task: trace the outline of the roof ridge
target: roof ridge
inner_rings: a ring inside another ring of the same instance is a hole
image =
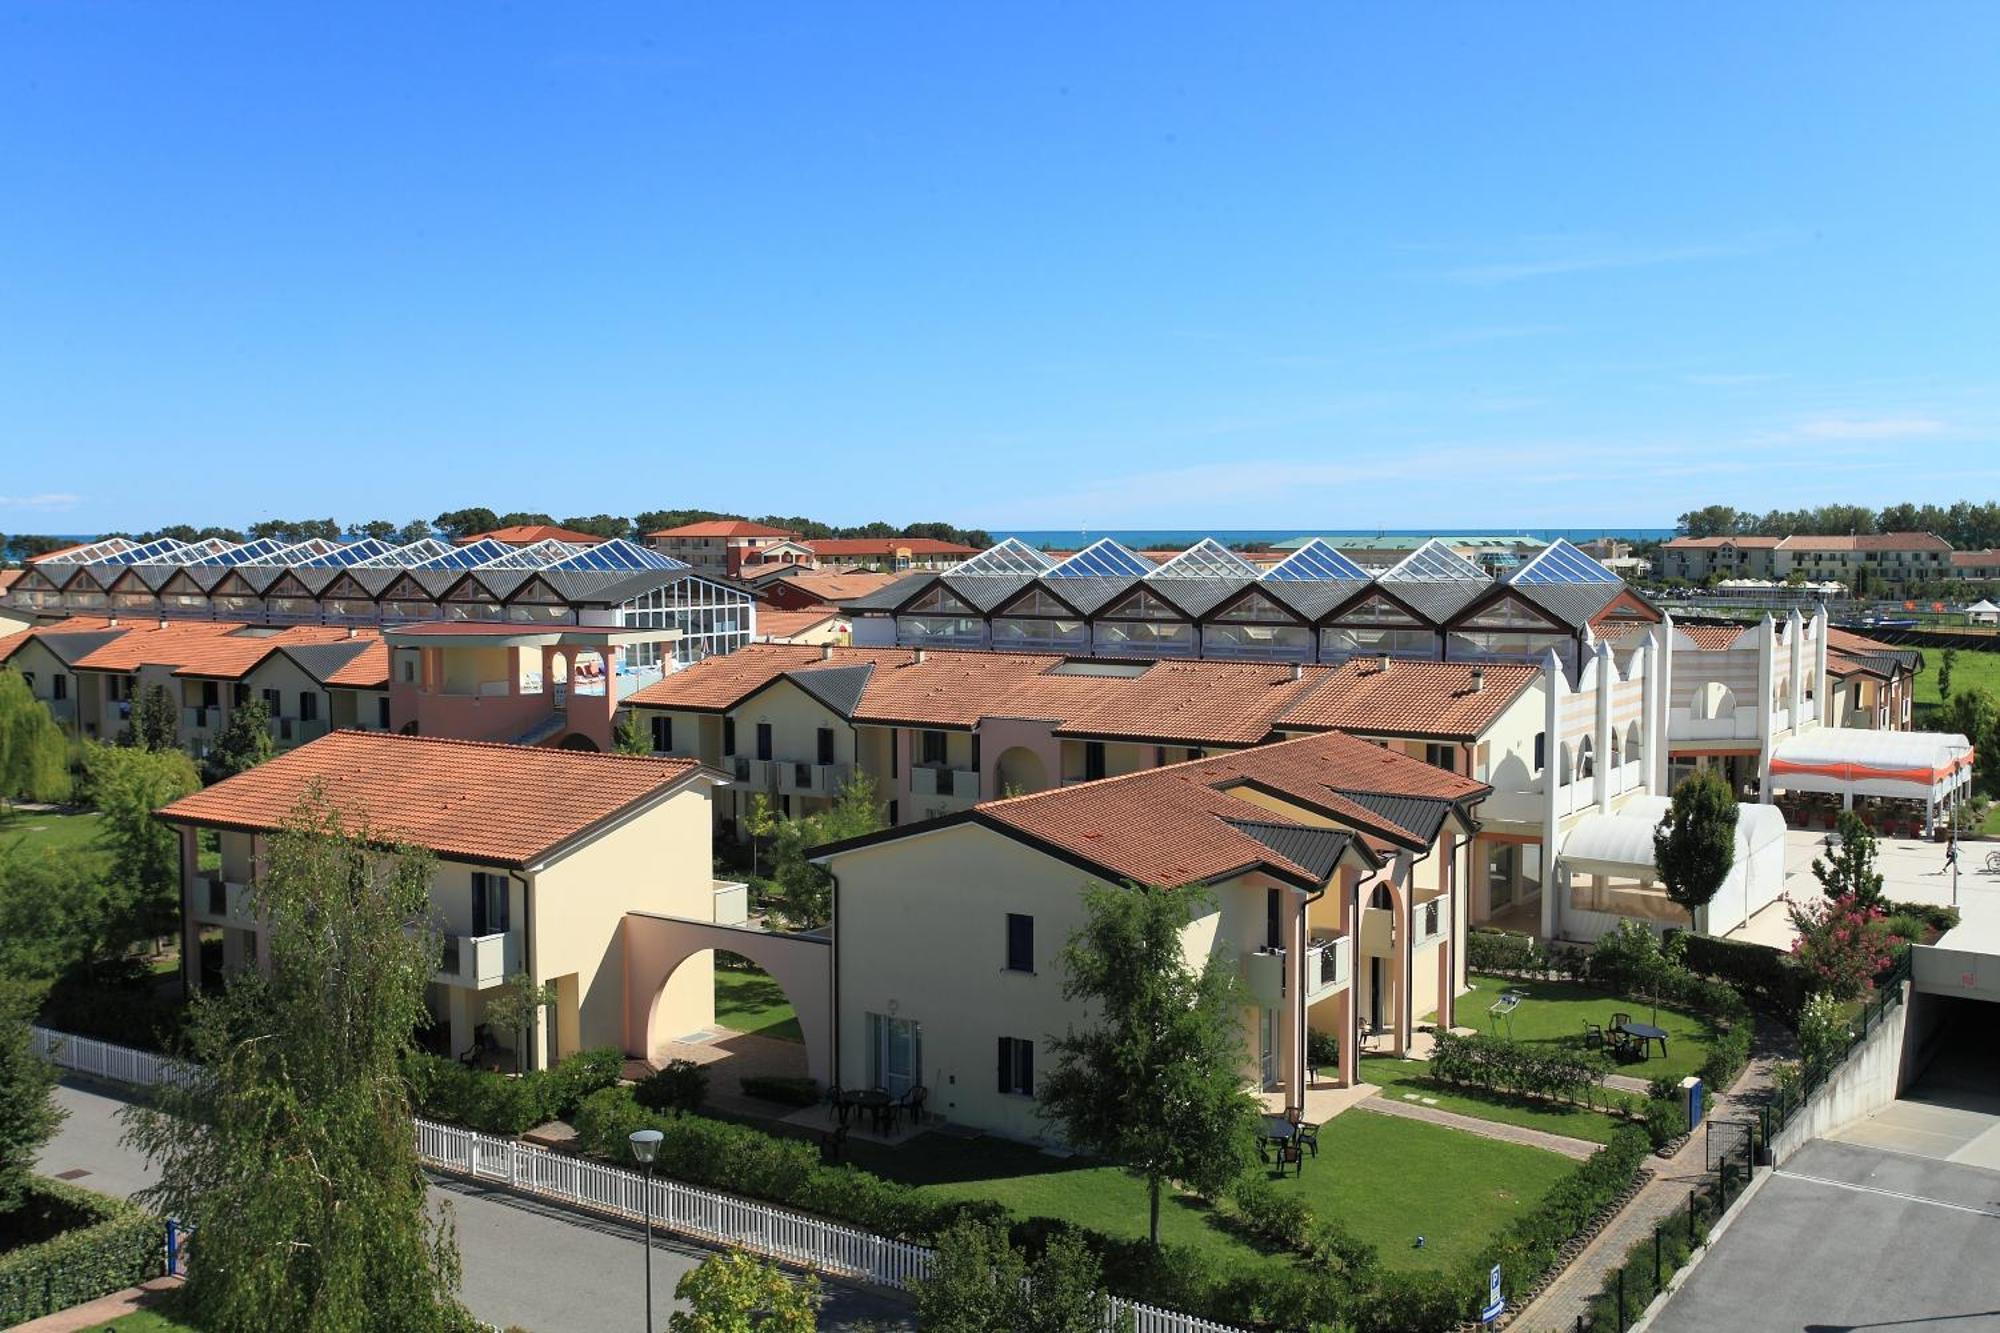
[[[496,750],[513,752],[557,750],[562,747],[517,744],[512,742],[475,740],[464,738],[385,731],[348,727],[331,730],[320,741],[345,736],[351,736],[398,743],[413,742],[458,748]],[[658,764],[700,766],[700,761],[686,756],[664,756],[627,754],[616,751],[593,751],[569,750],[565,754],[592,759],[605,759],[638,764]]]

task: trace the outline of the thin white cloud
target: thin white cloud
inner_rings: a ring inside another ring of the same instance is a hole
[[[1860,441],[1922,438],[1942,435],[1950,429],[1947,423],[1936,418],[1911,416],[1870,418],[1840,417],[1824,417],[1799,423],[1794,433],[1805,438],[1832,440]]]
[[[81,502],[82,496],[69,493],[40,493],[26,496],[10,496],[0,495],[0,508],[39,510],[66,510]]]

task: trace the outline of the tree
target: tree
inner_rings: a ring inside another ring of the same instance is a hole
[[[830,920],[831,876],[808,858],[820,846],[878,831],[885,825],[873,778],[859,771],[852,776],[831,808],[811,815],[782,820],[775,831],[772,876],[784,904],[785,916],[799,929],[824,927]]]
[[[752,860],[751,872],[754,877],[757,872],[757,860],[761,841],[770,838],[776,831],[779,821],[777,812],[768,793],[760,792],[753,796],[749,813],[744,822],[744,831],[749,835]]]
[[[96,861],[78,850],[19,841],[0,847],[0,976],[43,987],[92,963],[106,934],[105,921],[110,897]]]
[[[34,1050],[29,1026],[38,1003],[40,989],[9,977],[0,979],[0,1221],[22,1205],[33,1166],[42,1146],[52,1137],[64,1114],[54,1104],[55,1066]]]
[[[916,1284],[915,1299],[918,1326],[927,1333],[1009,1333],[1028,1326],[1022,1287],[1027,1268],[1020,1253],[1009,1244],[1007,1226],[995,1220],[961,1214],[937,1239],[932,1276]]]
[[[1134,1323],[1131,1311],[1125,1311],[1115,1325],[1109,1317],[1112,1309],[1099,1258],[1077,1233],[1065,1226],[1050,1235],[1042,1254],[1030,1267],[1022,1327],[1042,1333],[1100,1333],[1111,1328],[1129,1333]]]
[[[566,528],[607,538],[629,538],[633,531],[631,521],[621,516],[606,514],[589,516],[574,516],[563,519],[560,525]]]
[[[674,1295],[690,1307],[672,1314],[667,1327],[675,1333],[811,1333],[818,1327],[817,1314],[822,1301],[819,1278],[809,1275],[795,1282],[779,1267],[738,1251],[713,1255],[679,1279]]]
[[[178,749],[178,710],[165,686],[156,684],[143,689],[132,709],[131,738],[134,745],[148,751],[169,751]]]
[[[110,856],[105,881],[112,895],[99,952],[113,955],[139,942],[173,932],[179,920],[180,842],[176,830],[154,817],[158,809],[201,788],[190,757],[177,750],[153,751],[86,743],[85,765],[93,800],[100,813],[99,843]]]
[[[1867,907],[1881,907],[1883,876],[1874,868],[1878,841],[1866,822],[1849,810],[1842,810],[1837,818],[1836,829],[1839,846],[1826,859],[1814,858],[1811,869],[1829,900],[1851,899]]]
[[[614,747],[617,752],[634,755],[652,755],[653,747],[650,738],[642,727],[636,714],[629,711],[619,720],[614,732]]]
[[[555,525],[554,517],[544,512],[534,511],[510,511],[498,515],[496,523],[491,526],[500,527]]]
[[[397,530],[394,539],[401,544],[410,544],[430,538],[434,535],[432,525],[424,520],[412,520]]]
[[[1890,961],[1890,938],[1886,919],[1880,910],[1849,897],[1833,899],[1817,906],[1787,902],[1788,913],[1796,933],[1791,953],[1824,990],[1840,1002],[1859,998]]]
[[[1981,755],[1988,753],[2000,728],[2000,704],[1991,692],[1982,687],[1975,686],[1952,695],[1942,708],[1941,719],[1945,730],[1964,735]]]
[[[1689,912],[1692,928],[1698,909],[1710,902],[1726,879],[1734,863],[1738,807],[1730,787],[1719,775],[1704,770],[1689,775],[1674,791],[1670,807],[1654,834],[1655,865],[1668,897]]]
[[[1068,1143],[1117,1162],[1148,1183],[1149,1237],[1158,1246],[1160,1191],[1168,1181],[1184,1181],[1206,1196],[1216,1196],[1239,1176],[1251,1157],[1257,1103],[1242,1086],[1241,1071],[1246,1061],[1238,988],[1231,967],[1212,953],[1198,974],[1184,960],[1184,932],[1197,913],[1213,903],[1199,888],[1095,887],[1085,890],[1086,925],[1071,938],[1063,953],[1065,999],[1086,1001],[1097,1016],[1097,1027],[1050,1039],[1058,1061],[1039,1091],[1042,1114],[1060,1126]]]
[[[397,525],[389,520],[373,520],[355,525],[352,530],[353,535],[360,538],[369,538],[386,542],[393,540],[398,530]]]
[[[154,1160],[161,1174],[141,1202],[195,1226],[203,1241],[191,1248],[184,1300],[189,1324],[220,1333],[272,1330],[445,1331],[474,1327],[452,1296],[459,1268],[449,1215],[432,1216],[416,1152],[408,1086],[401,1072],[441,949],[428,925],[432,859],[420,850],[380,847],[367,828],[349,828],[318,785],[309,788],[272,846],[252,900],[268,924],[267,973],[251,967],[191,1001],[184,1051],[197,1073],[126,1112],[127,1140]]]
[[[0,798],[50,802],[66,801],[72,792],[68,763],[69,742],[45,706],[34,695],[19,671],[0,668]]]
[[[218,782],[247,771],[270,759],[276,751],[270,732],[268,709],[262,698],[253,698],[237,705],[232,711],[228,721],[204,761],[204,776],[209,783]]]
[[[448,538],[453,540],[479,532],[488,531],[499,526],[498,516],[490,508],[475,507],[443,512],[433,520],[433,526]]]
[[[536,986],[525,971],[511,975],[487,1003],[486,1014],[489,1023],[510,1034],[518,1068],[525,1071],[529,1066],[534,1033],[544,1012],[553,1009],[557,1001],[556,989],[553,981]]]
[[[1949,702],[1951,681],[1958,656],[1957,649],[1947,648],[1942,651],[1939,667],[1936,674],[1937,686],[1941,702]]]

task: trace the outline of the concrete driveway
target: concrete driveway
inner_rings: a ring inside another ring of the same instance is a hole
[[[462,1299],[477,1317],[501,1326],[518,1325],[535,1333],[586,1333],[643,1329],[643,1235],[638,1228],[562,1209],[500,1189],[434,1176],[433,1202],[452,1209],[463,1271]],[[105,1193],[129,1195],[158,1178],[149,1163],[119,1142],[123,1129],[116,1116],[127,1102],[99,1086],[64,1082],[55,1095],[69,1116],[37,1161],[38,1170]],[[907,1303],[880,1293],[828,1283],[819,1326],[830,1331],[870,1326],[890,1331],[915,1328]],[[656,1237],[653,1259],[656,1327],[665,1327],[676,1280],[712,1252]]]
[[[1900,1154],[1857,1144],[1817,1140],[1803,1148],[1780,1170],[1769,1176],[1651,1327],[1658,1333],[1837,1333],[1862,1330],[1932,1329],[1940,1333],[2000,1333],[2000,1171]]]

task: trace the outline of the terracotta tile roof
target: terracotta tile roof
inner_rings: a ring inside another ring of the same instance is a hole
[[[627,697],[628,705],[699,711],[726,711],[787,671],[811,669],[823,663],[821,646],[753,643],[730,653],[712,656],[671,674]],[[862,649],[835,647],[828,665],[845,666],[873,663],[910,661],[912,652],[904,649]]]
[[[1774,536],[1742,535],[1738,536],[1688,537],[1675,537],[1662,545],[1668,549],[1712,549],[1727,545],[1745,549],[1767,549],[1777,547],[1784,539]]]
[[[1481,798],[1491,788],[1340,733],[1326,733],[1231,754],[979,805],[973,811],[977,821],[1015,832],[1086,862],[1119,879],[1170,886],[1201,883],[1258,866],[1299,882],[1318,883],[1321,877],[1285,857],[1239,824],[1314,826],[1309,818],[1290,819],[1280,810],[1230,794],[1229,788],[1250,785],[1363,833],[1366,842],[1378,847],[1384,834],[1405,845],[1427,845],[1428,837],[1396,825],[1344,793],[1462,802]]]
[[[669,537],[701,538],[727,537],[774,537],[796,539],[801,535],[794,531],[741,520],[705,520],[643,534],[648,538]]]
[[[1493,662],[1481,664],[1394,659],[1385,673],[1377,659],[1356,659],[1328,669],[1318,685],[1279,718],[1280,726],[1339,728],[1371,733],[1424,734],[1470,739],[1482,733],[1541,676],[1541,669],[1531,664]],[[1473,670],[1484,673],[1481,688],[1473,689]]]
[[[816,539],[805,543],[819,556],[888,556],[904,550],[913,556],[956,554],[968,557],[978,554],[978,548],[963,544],[922,537]]]
[[[1892,654],[1902,650],[1896,647],[1841,628],[1830,626],[1827,631],[1828,650],[1840,650],[1857,654]]]
[[[1948,551],[1952,549],[1948,541],[1934,534],[1921,532],[1889,533],[1849,535],[1795,535],[1784,538],[1778,545],[1782,550],[1853,551],[1884,551],[1895,550]]]
[[[765,609],[759,611],[756,618],[757,632],[763,638],[781,641],[812,629],[840,616],[839,608],[829,605],[821,605],[814,608],[791,610]]]
[[[1887,679],[1894,675],[1897,665],[1892,658],[1870,658],[1854,656],[1834,651],[1830,647],[1827,658],[1828,675],[1839,677],[1865,674]]]
[[[52,634],[67,634],[103,631],[109,627],[109,621],[106,617],[72,616],[59,621],[33,626],[0,636],[0,663],[3,663],[31,639]]]
[[[361,653],[348,663],[326,677],[324,684],[350,688],[385,688],[389,683],[390,662],[387,644],[377,635]]]
[[[1676,625],[1677,629],[1691,640],[1698,651],[1719,651],[1729,649],[1745,631],[1746,626]]]
[[[0,569],[0,595],[6,592],[26,573],[24,569],[16,568],[12,569]]]
[[[374,837],[422,846],[440,855],[525,868],[608,818],[672,788],[701,770],[697,762],[357,731],[339,731],[278,756],[249,771],[168,805],[159,814],[166,821],[253,831],[282,828],[310,782],[318,781],[355,829],[365,825]]]
[[[1271,736],[1275,721],[1323,684],[1323,672],[1305,670],[1296,677],[1287,665],[1206,662],[1161,661],[1134,678],[1080,678],[1097,686],[1067,709],[1058,735],[1171,740],[1226,744],[1254,744]]]
[[[454,540],[455,545],[468,545],[484,539],[491,539],[512,545],[527,546],[544,540],[553,539],[575,544],[597,544],[606,540],[604,536],[574,530],[551,524],[508,525],[484,532],[465,535]]]
[[[177,676],[229,679],[240,679],[272,653],[283,646],[334,643],[346,641],[349,636],[346,628],[329,626],[296,626],[271,634],[247,635],[226,635],[197,640],[178,650],[182,654],[173,674]],[[165,663],[165,657],[155,657],[155,663]]]
[[[2000,565],[2000,550],[1966,550],[1952,552],[1951,563],[1956,567],[1982,567]]]
[[[244,622],[216,621],[147,621],[128,628],[115,639],[102,645],[77,661],[74,665],[84,669],[129,672],[151,665],[176,667],[199,651],[199,645],[247,627]]]
[[[892,573],[860,570],[806,570],[782,579],[785,587],[807,593],[825,602],[838,602],[868,594],[898,581],[901,576]]]

